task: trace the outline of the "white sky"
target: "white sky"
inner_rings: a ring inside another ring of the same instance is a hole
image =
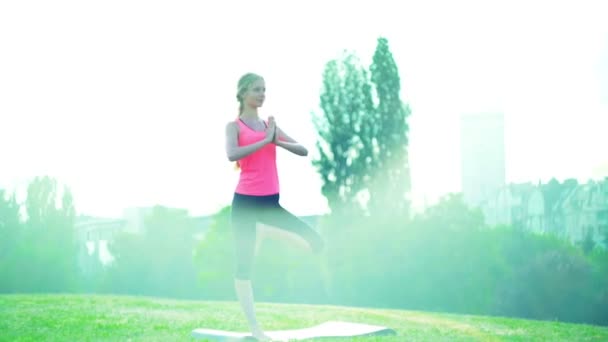
[[[119,216],[124,208],[157,204],[187,208],[194,214],[209,214],[229,203],[238,176],[224,154],[224,124],[236,116],[235,88],[239,75],[252,70],[265,76],[268,90],[263,116],[273,114],[284,130],[307,146],[313,155],[303,158],[283,152],[278,156],[284,206],[300,215],[322,212],[326,208],[319,179],[310,162],[314,154],[315,133],[309,115],[317,110],[323,65],[346,49],[355,51],[368,67],[379,35],[387,37],[401,75],[404,101],[414,110],[410,122],[412,177],[416,201],[432,201],[443,193],[460,190],[460,179],[458,119],[461,113],[503,111],[506,120],[507,180],[521,182],[576,177],[583,181],[608,174],[608,21],[601,1],[311,1],[299,3],[272,1],[8,1],[0,2],[0,188],[23,187],[33,176],[48,174],[67,184],[73,190],[78,212],[97,215]]]

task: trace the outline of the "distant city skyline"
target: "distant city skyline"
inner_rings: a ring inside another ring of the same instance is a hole
[[[101,3],[72,2],[0,2],[0,189],[23,189],[34,176],[50,175],[72,188],[78,213],[118,218],[126,208],[163,205],[188,209],[193,215],[210,214],[229,204],[238,175],[224,154],[224,125],[236,116],[235,88],[239,75],[251,71],[264,75],[268,90],[262,116],[275,115],[280,126],[310,149],[310,156],[303,158],[279,151],[279,167],[283,204],[299,216],[327,211],[319,177],[310,162],[316,155],[316,137],[310,113],[322,114],[318,106],[324,65],[347,49],[356,52],[364,66],[369,66],[378,36],[386,37],[400,72],[403,100],[411,107],[409,152],[412,175],[412,195],[417,206],[434,203],[442,194],[461,191],[459,121],[462,114],[502,112],[505,119],[505,182],[533,182],[574,178],[580,181],[608,176],[608,26],[601,1],[563,2],[509,2],[475,1],[434,3],[422,1],[311,1],[303,5],[261,1],[226,1],[219,3],[153,3],[141,1],[108,1]]]

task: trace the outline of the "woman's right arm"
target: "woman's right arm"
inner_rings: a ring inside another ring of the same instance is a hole
[[[249,145],[243,146],[238,146],[238,130],[237,126],[235,122],[229,122],[226,126],[226,151],[229,161],[236,161],[245,157],[253,153],[272,141],[273,135],[267,133],[265,139],[259,141]]]

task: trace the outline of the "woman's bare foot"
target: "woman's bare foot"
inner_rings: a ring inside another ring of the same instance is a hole
[[[252,335],[253,337],[260,341],[271,341],[272,339],[268,336],[260,329],[259,328],[253,330]]]

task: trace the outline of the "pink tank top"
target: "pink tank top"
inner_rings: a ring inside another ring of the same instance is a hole
[[[243,158],[238,161],[241,170],[239,180],[235,192],[244,195],[254,195],[258,196],[279,194],[279,183],[276,162],[276,145],[271,142],[255,152]],[[262,132],[254,131],[237,118],[236,122],[239,126],[238,146],[249,145],[264,139],[266,134],[263,130]]]

